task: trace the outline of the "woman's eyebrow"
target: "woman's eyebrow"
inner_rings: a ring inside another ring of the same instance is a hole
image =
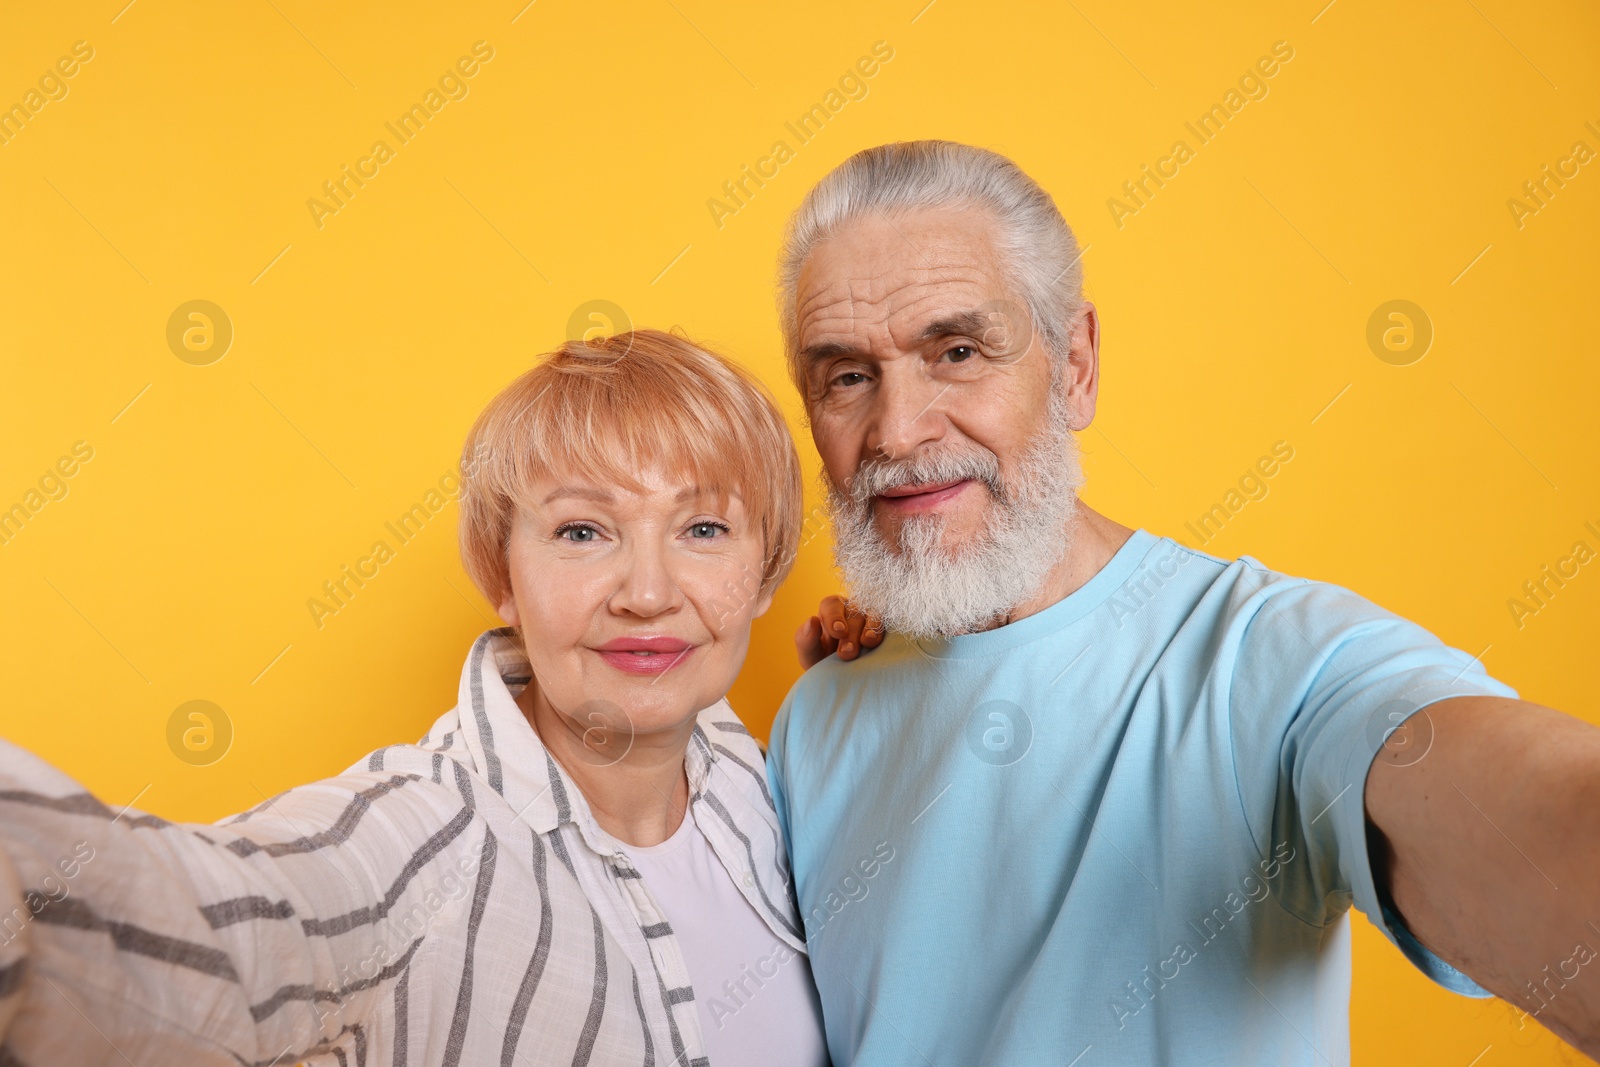
[[[546,505],[559,498],[567,497],[588,500],[604,504],[615,503],[615,497],[612,492],[595,487],[581,486],[559,486],[553,490],[541,501],[541,505]],[[717,491],[698,485],[688,485],[679,490],[674,497],[675,503],[682,503],[692,499],[714,495],[721,495]],[[739,494],[729,492],[726,496],[738,498]]]
[[[715,497],[719,500],[742,500],[742,494],[732,489],[719,489],[695,485],[691,485],[682,489],[676,494],[675,502],[681,503],[693,499],[708,497]]]
[[[610,492],[596,488],[579,486],[559,486],[546,496],[541,503],[547,505],[560,497],[569,497],[589,500],[607,504],[614,502],[614,496]]]

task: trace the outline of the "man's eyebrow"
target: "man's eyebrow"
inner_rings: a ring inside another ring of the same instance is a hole
[[[863,357],[867,355],[866,351],[858,346],[846,342],[828,341],[802,347],[799,354],[805,363],[814,363],[835,357],[845,355]]]
[[[979,338],[992,324],[991,316],[980,309],[968,309],[943,315],[927,323],[917,336],[917,344],[945,337],[960,336]],[[851,343],[836,341],[827,341],[801,347],[800,355],[805,363],[814,363],[838,356],[854,356],[862,359],[870,355],[867,350]]]
[[[979,338],[991,324],[990,316],[979,309],[970,309],[945,315],[926,324],[919,334],[918,341],[923,342],[951,336],[964,336]]]

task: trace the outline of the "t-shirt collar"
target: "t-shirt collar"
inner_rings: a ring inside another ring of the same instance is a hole
[[[1059,601],[1018,621],[986,631],[938,639],[909,639],[911,644],[927,657],[959,659],[985,656],[1012,649],[1059,630],[1088,616],[1126,582],[1160,539],[1146,530],[1137,529],[1089,581]]]

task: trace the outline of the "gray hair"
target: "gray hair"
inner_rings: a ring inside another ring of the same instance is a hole
[[[1077,240],[1049,194],[1010,159],[990,150],[943,140],[921,140],[876,146],[856,153],[825,176],[808,194],[788,223],[779,268],[780,316],[791,377],[799,384],[797,290],[799,275],[814,246],[846,222],[876,212],[886,216],[926,208],[969,205],[988,209],[997,221],[992,240],[1011,287],[1025,305],[1047,351],[1057,358],[1066,355],[1072,322],[1082,302],[1082,271]]]

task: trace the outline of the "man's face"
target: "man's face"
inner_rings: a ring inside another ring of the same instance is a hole
[[[799,277],[796,305],[800,363],[814,438],[831,482],[847,491],[862,464],[926,454],[976,456],[997,464],[999,481],[1014,485],[1029,444],[1045,429],[1052,382],[1050,359],[1019,298],[1010,289],[991,242],[992,216],[977,208],[939,208],[888,218],[876,215],[848,223],[812,251]],[[975,477],[877,487],[868,501],[875,530],[889,546],[899,545],[906,523],[937,519],[943,547],[952,551],[990,527],[997,501],[992,487]],[[1076,402],[1070,428],[1087,426]]]

